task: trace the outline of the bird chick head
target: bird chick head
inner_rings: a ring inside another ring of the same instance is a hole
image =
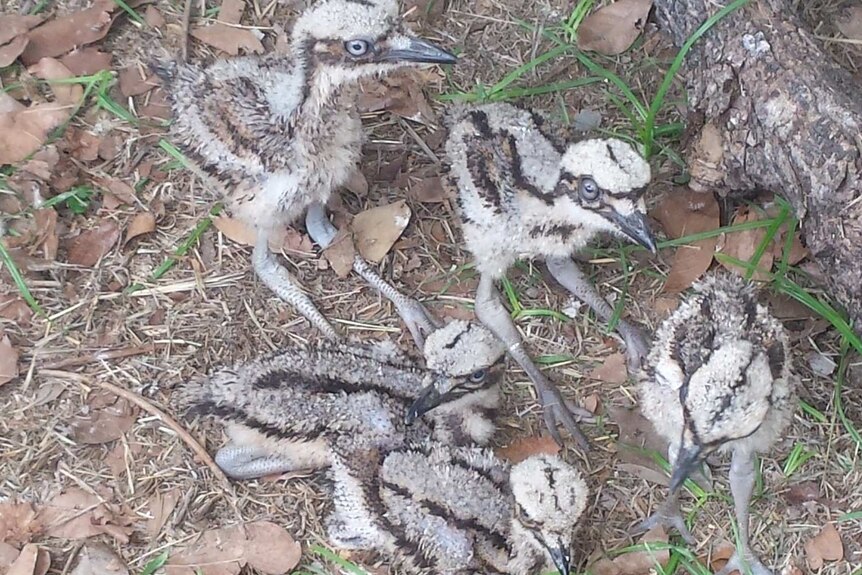
[[[560,180],[556,192],[569,201],[568,209],[581,221],[593,229],[610,232],[629,239],[655,252],[655,242],[645,217],[646,210],[643,195],[651,178],[650,165],[628,143],[615,139],[591,139],[569,144],[561,160]]]
[[[452,64],[456,62],[455,56],[430,42],[408,32],[400,19],[397,0],[322,0],[305,11],[298,19],[292,31],[292,43],[296,52],[304,54],[314,66],[335,84],[354,81],[361,77],[386,73],[398,67],[422,63]]]
[[[774,376],[770,363],[769,350],[753,345],[750,341],[736,338],[724,342],[710,354],[709,359],[692,374],[688,382],[680,387],[680,398],[683,408],[684,426],[671,484],[671,490],[675,491],[691,473],[711,453],[729,442],[749,437],[757,431],[766,420],[771,404]]]
[[[539,553],[543,556],[548,567],[552,565],[563,575],[568,575],[571,566],[570,545],[576,525],[586,506],[588,488],[580,473],[556,455],[541,454],[530,457],[512,467],[510,474],[510,485],[515,503],[515,515],[512,520],[513,550],[516,556],[515,560]]]
[[[499,380],[502,373],[502,359],[505,349],[501,342],[485,327],[477,323],[455,320],[430,334],[426,339],[424,351],[427,368],[443,376],[437,378],[423,390],[408,411],[407,420],[408,424],[434,408],[443,407],[449,410],[466,410],[473,407],[496,408],[499,401]]]

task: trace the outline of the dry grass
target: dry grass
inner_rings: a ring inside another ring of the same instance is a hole
[[[326,499],[323,479],[313,475],[293,475],[274,482],[243,482],[227,492],[178,437],[155,418],[142,415],[122,440],[102,445],[77,445],[69,436],[70,421],[85,410],[92,390],[77,377],[44,377],[38,367],[49,362],[108,349],[154,345],[154,352],[112,360],[96,360],[66,370],[124,387],[171,411],[171,389],[191,376],[277,348],[289,339],[316,339],[308,324],[256,280],[249,267],[250,249],[232,244],[212,229],[154,288],[126,297],[121,288],[145,280],[207,214],[215,198],[184,171],[173,171],[168,178],[138,194],[144,204],[165,204],[156,232],[110,252],[94,270],[59,264],[27,276],[29,286],[52,320],[19,325],[1,320],[3,328],[23,353],[26,376],[0,389],[0,497],[18,497],[39,503],[73,484],[105,487],[144,524],[153,493],[177,490],[181,497],[177,510],[159,534],[139,534],[118,550],[136,572],[163,548],[207,529],[244,520],[268,519],[283,525],[303,543],[319,542]],[[806,571],[803,545],[826,523],[862,506],[860,450],[834,416],[833,379],[812,373],[804,356],[814,349],[838,359],[837,338],[828,331],[813,329],[813,319],[789,322],[803,379],[802,398],[828,417],[822,423],[798,411],[788,435],[762,463],[765,490],[753,505],[753,543],[767,563],[787,572],[794,565]],[[538,23],[563,16],[572,6],[559,0],[541,2],[457,1],[425,31],[463,48],[464,60],[453,72],[453,83],[469,90],[475,77],[489,84],[549,47],[518,25],[517,20]],[[409,201],[415,218],[382,267],[383,275],[424,299],[440,316],[468,316],[475,281],[470,271],[457,272],[470,258],[461,247],[452,205]],[[586,469],[595,496],[576,544],[580,570],[589,559],[633,543],[627,531],[664,497],[665,489],[618,469],[617,426],[586,427],[595,447],[588,460],[572,449],[565,454]],[[575,358],[548,371],[568,396],[579,399],[597,393],[604,408],[633,405],[634,387],[591,380],[586,374],[622,344],[586,314],[565,324],[550,318],[525,318],[518,323],[534,355],[566,355]],[[354,277],[338,281],[315,254],[291,254],[290,269],[313,295],[324,314],[350,333],[366,338],[392,334],[405,349],[412,345],[391,307]],[[424,151],[425,146],[439,156],[440,134],[389,115],[375,115],[366,121],[370,138],[362,168],[371,186],[368,198],[342,193],[344,207],[352,213],[405,196],[385,172],[388,165],[404,154],[403,172],[433,172],[438,160]],[[163,0],[156,3],[169,22],[166,37],[125,23],[115,27],[105,43],[120,66],[148,59],[157,45],[172,53],[178,45],[181,8]],[[626,315],[653,328],[661,318],[656,310],[666,266],[660,260],[637,256],[629,271]],[[607,64],[630,82],[635,92],[646,97],[654,92],[673,50],[654,34],[638,50]],[[513,364],[505,384],[508,416],[502,419],[499,442],[543,432],[530,384]],[[133,177],[141,161],[170,162],[157,145],[163,129],[140,130],[111,118],[127,139],[123,155],[99,168],[103,173]],[[600,85],[532,100],[538,108],[572,115],[585,107],[601,112],[607,128],[625,126]],[[515,270],[509,276],[525,308],[563,309],[569,300],[535,265]],[[730,506],[716,496],[708,498],[694,529],[700,556],[733,539]],[[848,561],[826,565],[822,574],[849,574],[862,563],[862,521],[840,523]],[[586,265],[604,296],[621,297],[625,279],[612,249],[611,256]],[[534,86],[584,74],[572,58],[558,59],[524,79]],[[88,218],[113,218],[123,225],[137,210],[132,207],[62,218],[64,229],[89,226]],[[849,381],[843,400],[850,418],[862,426],[862,387],[855,376]],[[817,454],[789,479],[780,471],[794,444],[800,444]],[[802,503],[787,499],[792,486],[808,481],[816,483],[821,500]],[[75,542],[51,539],[45,541],[55,559],[51,573],[59,573]],[[218,428],[197,423],[190,429],[212,453],[223,439]],[[651,203],[668,191],[675,168],[668,163],[660,167]],[[714,467],[717,493],[729,496],[725,475],[727,460]],[[290,8],[278,5],[272,21],[289,28]],[[192,58],[213,57],[198,42],[192,42]],[[94,123],[105,119],[83,116],[75,122]]]

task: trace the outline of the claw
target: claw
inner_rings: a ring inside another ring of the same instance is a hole
[[[717,572],[716,575],[728,575],[734,571],[738,571],[741,573],[749,573],[752,575],[774,575],[772,571],[769,569],[757,558],[756,558],[750,550],[745,553],[744,561],[742,556],[738,551],[734,553],[722,569]]]
[[[562,419],[562,424],[583,450],[589,450],[589,443],[586,437],[579,428],[572,413],[569,409],[567,402],[563,399],[559,392],[556,388],[552,387],[543,391],[540,395],[540,400],[542,404],[545,423],[554,439],[561,447],[564,446],[562,439],[557,428],[558,424]]]
[[[642,533],[660,525],[668,529],[672,528],[679,532],[682,537],[687,544],[692,545],[695,541],[693,536],[686,524],[677,503],[672,500],[667,500],[662,507],[636,526],[633,533]]]
[[[423,349],[425,342],[425,336],[433,332],[439,328],[438,322],[432,317],[421,303],[412,299],[406,299],[406,303],[396,307],[399,315],[406,326],[419,349]]]
[[[643,360],[648,353],[649,349],[647,342],[640,328],[627,322],[621,323],[619,330],[626,344],[627,367],[629,378],[635,377],[641,367]]]

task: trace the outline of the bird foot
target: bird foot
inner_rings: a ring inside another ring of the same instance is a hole
[[[668,530],[672,528],[679,532],[686,543],[690,545],[694,544],[694,538],[686,524],[677,504],[673,504],[665,503],[661,508],[635,527],[634,532],[637,534],[648,531],[656,526],[660,526],[664,527]]]
[[[578,426],[576,420],[576,414],[584,412],[590,416],[589,412],[573,405],[565,400],[560,393],[551,383],[537,390],[540,402],[543,408],[543,415],[545,423],[553,439],[562,447],[564,443],[558,429],[561,422],[582,449],[589,450],[588,440]]]
[[[405,297],[396,303],[396,308],[399,315],[406,326],[419,349],[424,349],[425,337],[439,328],[439,324],[436,320],[419,301]]]
[[[619,331],[624,340],[626,347],[627,370],[630,378],[634,378],[640,369],[643,361],[649,351],[649,347],[643,333],[642,329],[628,322],[620,321]]]
[[[769,569],[749,550],[742,554],[737,551],[731,557],[722,569],[718,571],[715,575],[728,575],[734,571],[738,571],[745,575],[773,575],[773,572]]]

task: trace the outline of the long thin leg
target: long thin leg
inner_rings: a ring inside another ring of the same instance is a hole
[[[491,276],[483,274],[480,279],[475,300],[475,311],[478,318],[495,336],[503,342],[512,358],[518,363],[533,383],[543,407],[543,414],[546,425],[553,438],[562,446],[562,439],[556,427],[560,421],[583,448],[588,449],[588,441],[576,424],[573,414],[557,389],[537,367],[523,347],[521,338],[509,314],[503,306]]]
[[[259,278],[283,300],[293,306],[329,339],[339,339],[338,335],[332,326],[316,307],[309,297],[295,284],[288,271],[278,263],[274,255],[270,252],[268,242],[269,231],[264,228],[258,228],[256,241],[252,256],[253,266]]]
[[[553,257],[546,260],[549,272],[564,287],[579,299],[585,303],[604,321],[609,321],[613,315],[613,310],[571,258],[567,257]],[[648,352],[648,346],[639,328],[628,322],[621,319],[618,324],[617,330],[624,339],[626,346],[629,374],[633,375],[641,366],[641,362]]]
[[[229,477],[240,480],[258,478],[264,476],[298,470],[297,465],[282,455],[274,454],[263,449],[252,447],[227,445],[217,452],[214,459],[216,463]]]
[[[354,259],[353,270],[384,297],[391,301],[395,306],[397,312],[406,325],[418,347],[422,349],[424,345],[424,336],[436,330],[439,324],[418,301],[404,295],[378,275],[361,256],[357,254]],[[328,247],[337,233],[336,229],[329,221],[326,215],[324,206],[318,202],[309,207],[306,217],[306,228],[312,239],[324,249]]]
[[[679,503],[679,489],[677,491],[670,493],[664,503],[650,516],[635,527],[634,532],[638,533],[649,530],[658,525],[662,525],[663,527],[676,529],[688,544],[694,544],[694,538],[687,526],[680,510]],[[679,444],[673,442],[669,445],[668,452],[668,460],[672,470],[675,466],[679,448]]]
[[[730,486],[733,497],[739,536],[739,547],[724,567],[716,575],[726,575],[737,569],[742,573],[747,573],[746,566],[753,575],[773,575],[771,571],[755,556],[750,547],[749,518],[749,508],[755,480],[755,473],[754,469],[755,457],[753,453],[735,450],[732,457],[730,472]]]

